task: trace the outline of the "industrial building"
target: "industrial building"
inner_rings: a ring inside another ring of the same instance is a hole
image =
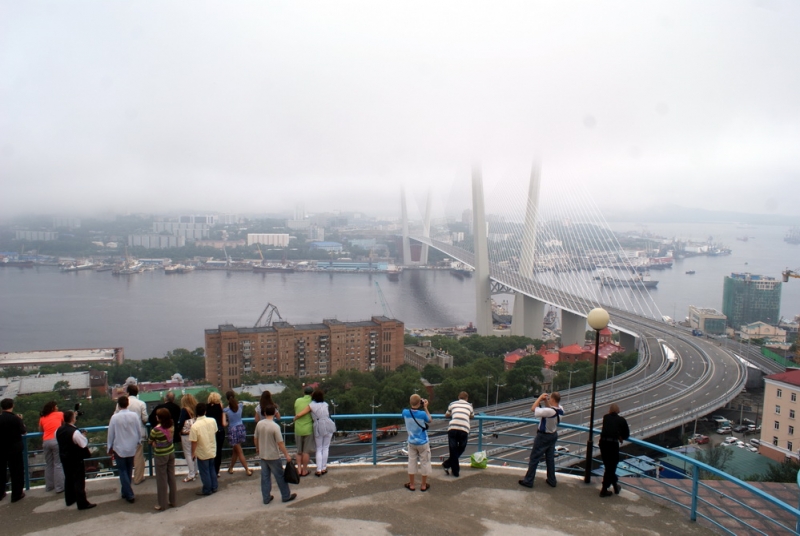
[[[404,363],[403,340],[404,322],[382,316],[373,316],[369,321],[349,322],[327,319],[318,324],[303,324],[293,325],[283,321],[260,327],[237,327],[227,324],[205,331],[206,380],[222,390],[228,390],[241,385],[241,376],[250,373],[272,376],[325,376],[334,374],[339,370],[356,370],[364,372],[380,368],[392,371]]]
[[[688,320],[691,328],[700,330],[706,333],[714,335],[724,335],[726,331],[726,325],[727,317],[723,314],[715,309],[711,308],[705,308],[689,305]]]
[[[733,273],[729,276],[725,276],[723,292],[723,305],[722,312],[727,318],[728,326],[736,330],[740,329],[743,325],[760,321],[772,325],[776,325],[780,319],[781,282],[772,277],[758,275],[747,273]]]
[[[0,353],[0,369],[10,368],[12,367],[27,370],[37,369],[45,365],[51,365],[70,364],[74,366],[79,365],[105,364],[107,365],[122,364],[124,360],[124,349],[120,347],[105,349],[71,349]]]

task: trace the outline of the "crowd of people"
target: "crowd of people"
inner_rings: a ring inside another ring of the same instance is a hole
[[[108,426],[107,451],[119,474],[121,498],[132,504],[136,499],[133,486],[145,481],[144,445],[148,442],[152,450],[157,490],[156,512],[176,506],[175,445],[181,447],[187,468],[185,483],[202,480],[196,495],[207,496],[217,492],[225,435],[232,451],[227,473],[233,474],[236,463],[240,463],[247,476],[253,475],[243,451],[247,436],[242,417],[243,407],[232,390],[225,393],[227,404],[223,408],[220,393],[212,392],[205,403],[200,403],[190,394],[183,395],[177,405],[172,392],[148,416],[145,403],[138,399],[138,386],[127,385],[127,396],[120,396]],[[49,401],[43,408],[39,422],[45,461],[45,491],[64,494],[65,504],[83,510],[97,506],[88,501],[85,490],[85,460],[91,456],[86,433],[75,426],[75,411],[59,411],[56,401]],[[315,456],[315,477],[326,475],[330,444],[337,427],[329,414],[323,391],[308,386],[294,404],[294,418],[297,472],[300,477],[309,476],[310,457]],[[272,478],[276,481],[283,503],[296,499],[284,477],[284,466],[280,456],[291,462],[279,425],[280,413],[269,391],[264,391],[256,408],[253,440],[261,471],[262,502],[266,505],[272,501]],[[559,423],[564,415],[559,393],[542,393],[530,409],[540,421],[525,476],[518,484],[532,489],[539,461],[544,458],[546,465],[546,484],[556,488],[555,453]],[[428,479],[432,472],[430,444],[427,431],[432,420],[426,399],[414,393],[402,413],[408,436],[408,481],[403,485],[409,492],[417,489],[416,474],[420,475],[419,491],[426,492],[432,487]],[[23,437],[27,432],[21,416],[13,414],[13,399],[4,399],[0,405],[0,501],[6,496],[7,470],[11,478],[11,503],[24,498]],[[619,446],[629,435],[628,426],[615,403],[604,418],[599,442],[605,469],[600,496],[605,497],[621,492],[615,470],[619,460]],[[446,475],[460,477],[460,459],[466,448],[474,411],[465,391],[447,408],[449,455],[441,465]]]

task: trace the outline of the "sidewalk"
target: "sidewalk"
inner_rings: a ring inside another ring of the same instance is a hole
[[[484,470],[464,469],[460,478],[448,477],[438,467],[433,473],[430,492],[410,492],[402,486],[407,480],[404,466],[331,466],[325,477],[307,477],[291,489],[298,497],[294,502],[282,504],[273,482],[273,493],[277,500],[266,506],[261,503],[259,470],[250,478],[240,471],[231,476],[222,471],[219,492],[208,498],[195,495],[201,484],[178,482],[178,507],[161,513],[155,511],[155,479],[151,477],[135,488],[136,504],[129,504],[120,498],[118,479],[91,479],[87,485],[89,500],[99,505],[88,512],[65,507],[62,494],[45,493],[43,489],[30,490],[24,500],[11,505],[7,498],[0,505],[3,533],[11,535],[34,534],[61,536],[68,534],[103,535],[150,535],[159,536],[225,534],[251,535],[268,534],[308,536],[364,534],[369,535],[414,535],[459,536],[602,535],[635,534],[687,536],[713,534],[709,529],[689,521],[687,515],[625,490],[618,496],[600,499],[598,481],[587,487],[580,478],[558,475],[559,485],[554,490],[545,484],[543,473],[537,476],[534,490],[519,487],[517,481],[523,474],[520,469],[493,467]]]

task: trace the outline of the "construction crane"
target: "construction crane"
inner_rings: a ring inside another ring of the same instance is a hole
[[[256,322],[254,327],[266,327],[272,325],[272,320],[273,314],[276,314],[279,319],[283,321],[284,320],[281,316],[276,306],[270,303],[268,303]],[[262,319],[265,321],[262,324]]]
[[[378,282],[379,281],[375,281],[377,292],[383,311],[384,316],[388,318],[395,318],[385,298],[381,288]]]
[[[800,278],[800,268],[797,268],[793,270],[789,270],[788,268],[782,272],[782,276],[783,282],[788,282],[790,277],[793,278]]]

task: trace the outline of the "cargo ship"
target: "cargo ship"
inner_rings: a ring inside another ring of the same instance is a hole
[[[290,265],[286,265],[278,263],[261,263],[263,264],[253,265],[252,271],[256,273],[295,273],[295,268]]]
[[[642,288],[653,289],[657,287],[659,281],[650,279],[649,273],[646,273],[642,276],[637,275],[629,279],[623,279],[610,276],[605,276],[601,278],[601,282],[602,286],[615,288],[619,287],[628,288]]]

